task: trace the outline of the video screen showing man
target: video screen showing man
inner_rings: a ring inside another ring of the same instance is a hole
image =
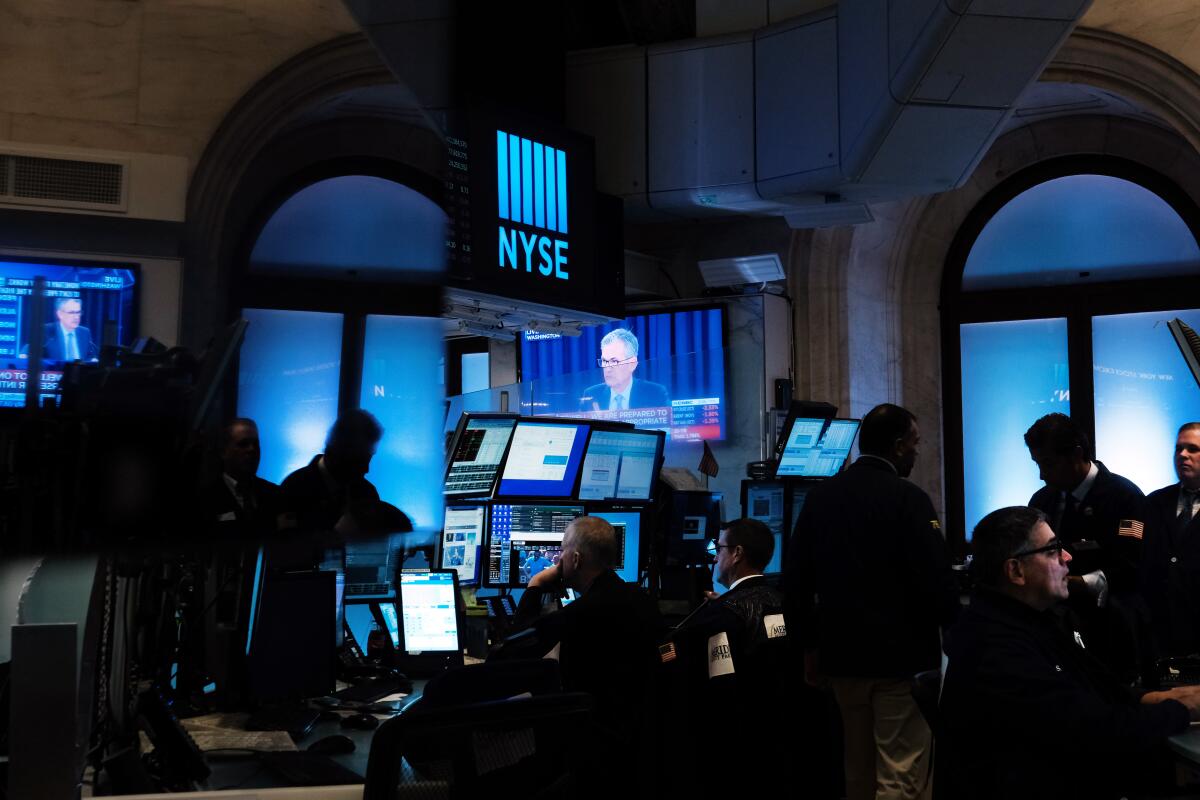
[[[43,347],[42,358],[47,361],[64,362],[95,360],[96,348],[89,328],[82,325],[82,305],[80,299],[60,297],[55,300],[54,309],[55,321],[43,325]],[[29,346],[23,347],[23,354],[28,355]]]
[[[670,405],[669,393],[664,385],[655,382],[633,378],[638,365],[639,342],[636,336],[627,328],[616,328],[601,339],[601,352],[596,364],[603,370],[604,383],[589,386],[580,398],[580,411],[617,411],[629,409],[666,407]]]

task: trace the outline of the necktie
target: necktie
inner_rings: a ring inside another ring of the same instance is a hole
[[[79,356],[76,341],[76,333],[73,331],[67,333],[67,345],[66,360],[71,361],[79,360]]]
[[[623,395],[617,395],[615,398],[615,406],[616,410],[623,410],[625,407],[625,399]]]

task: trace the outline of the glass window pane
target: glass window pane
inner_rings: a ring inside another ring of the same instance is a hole
[[[964,268],[962,288],[966,291],[1200,274],[1200,249],[1186,223],[1161,197],[1138,184],[1119,178],[1095,174],[1066,176],[1038,184],[1009,201],[987,223],[975,241]]]
[[[462,389],[463,394],[489,389],[489,354],[485,352],[463,354],[461,359]]]
[[[1185,422],[1200,420],[1200,391],[1166,323],[1177,316],[1194,329],[1200,329],[1200,310],[1168,311],[1093,317],[1093,357],[1097,458],[1112,470],[1130,479],[1146,493],[1178,481],[1173,466],[1173,452],[1177,429]]]
[[[259,476],[276,483],[323,451],[326,433],[337,415],[343,320],[342,314],[277,310],[245,309],[242,316],[250,322],[240,354],[238,393],[238,415],[254,419],[258,424],[262,453]]]
[[[442,507],[444,387],[441,378],[444,357],[443,324],[441,319],[372,315],[367,317],[360,406],[378,418],[384,429],[384,435],[368,475],[383,500],[396,506],[408,515],[415,527],[430,530],[441,529]]]
[[[964,324],[960,326],[962,386],[965,525],[968,540],[976,524],[986,514],[1000,507],[1027,504],[1033,493],[1044,485],[1023,441],[1024,432],[1040,417],[1051,412],[1070,413],[1067,333],[1066,319],[1048,319]]]

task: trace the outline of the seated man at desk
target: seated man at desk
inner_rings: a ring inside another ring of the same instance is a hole
[[[595,717],[600,733],[598,757],[616,759],[608,765],[632,764],[632,752],[647,761],[633,766],[640,771],[648,768],[652,741],[649,729],[658,653],[663,627],[655,604],[635,585],[623,582],[613,569],[619,552],[614,528],[602,518],[585,516],[573,520],[565,531],[558,564],[533,575],[514,615],[517,626],[531,626],[536,630],[539,647],[559,658],[565,690],[590,693],[595,701]],[[568,587],[581,595],[567,607],[542,615],[544,602],[559,598]]]
[[[1189,722],[1200,719],[1200,687],[1188,686],[1161,692],[1140,693],[1126,688],[1086,650],[1081,635],[1064,633],[1054,616],[1054,608],[1067,598],[1070,556],[1039,510],[1014,506],[991,512],[974,530],[972,570],[977,586],[969,607],[947,638],[948,665],[940,706],[937,766],[935,770],[936,796],[964,800],[1023,798],[1115,798],[1155,781],[1154,767],[1163,767],[1164,738],[1188,730]]]

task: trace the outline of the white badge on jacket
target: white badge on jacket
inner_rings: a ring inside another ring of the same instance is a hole
[[[709,659],[708,670],[710,679],[716,677],[735,673],[734,664],[726,632],[721,632],[708,638]]]

